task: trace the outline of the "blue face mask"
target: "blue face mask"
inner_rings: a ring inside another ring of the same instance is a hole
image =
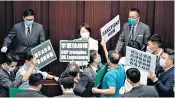
[[[31,26],[34,22],[34,20],[30,20],[32,21],[25,21],[25,23],[27,26]]]
[[[136,25],[137,23],[136,19],[128,18],[128,23],[131,25]]]
[[[99,60],[97,63],[97,65],[100,65],[101,63],[101,56]]]

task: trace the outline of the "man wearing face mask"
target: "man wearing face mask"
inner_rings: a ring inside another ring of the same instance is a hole
[[[160,65],[162,69],[159,70],[156,74],[154,73],[149,73],[148,78],[150,78],[154,83],[156,89],[160,97],[174,97],[174,93],[173,89],[174,85],[174,50],[170,49],[165,49],[165,51],[160,58]]]
[[[23,16],[23,20],[25,20],[21,22],[14,25],[10,32],[4,40],[3,45],[1,49],[1,52],[6,53],[13,40],[15,40],[15,46],[13,50],[15,52],[24,52],[28,51],[32,48],[45,41],[45,37],[43,27],[42,25],[35,22],[34,21],[34,11],[32,9],[28,9],[24,11]]]
[[[141,50],[142,50],[147,47],[146,46],[147,39],[150,35],[150,30],[149,26],[148,26],[145,24],[141,22],[140,21],[140,13],[139,9],[135,8],[132,8],[129,13],[128,23],[125,23],[123,27],[122,31],[120,35],[116,46],[115,51],[120,52],[124,45],[126,48],[126,46],[130,40],[133,40],[139,42],[139,43],[141,46]]]
[[[15,79],[13,78],[13,74],[12,74],[16,66],[18,61],[19,61],[19,56],[9,53],[6,55],[5,62],[6,63],[3,63],[0,67],[0,97],[8,97],[9,95],[9,88],[17,88],[21,85],[22,81],[26,81],[23,79],[26,78],[27,76],[31,76],[29,74],[25,74],[22,78],[21,76],[22,79]]]
[[[148,38],[146,53],[147,51],[147,53],[151,53],[155,55],[156,55],[157,59],[156,57],[156,67],[155,71],[156,73],[158,69],[159,71],[160,67],[159,63],[160,57],[162,54],[163,53],[162,44],[163,41],[162,40],[158,35],[159,34],[155,34],[153,35]]]
[[[96,73],[100,68],[101,70],[100,66],[98,66],[101,62],[101,58],[97,51],[95,50],[90,50],[90,59],[88,67],[84,69],[84,70],[81,76],[80,75],[80,79],[76,85],[75,84],[74,92],[76,95],[84,97],[95,97],[99,96],[97,94],[93,94],[91,90],[94,85],[94,82],[96,78]]]
[[[35,73],[37,74],[32,74],[29,78],[29,86],[28,90],[27,90],[24,92],[19,93],[14,96],[16,97],[47,97],[38,93],[42,87],[42,83],[43,77],[41,73]]]
[[[27,78],[26,76],[24,79],[26,81],[22,82],[22,83],[18,88],[26,90],[29,86],[29,82],[28,79],[29,81],[29,76],[32,74],[37,73],[41,73],[43,75],[43,79],[52,79],[58,81],[59,78],[55,76],[51,75],[46,72],[42,72],[41,70],[37,69],[37,62],[36,58],[33,58],[33,56],[29,51],[26,56],[26,60],[24,64],[18,71],[16,74],[16,79],[21,79],[21,76],[23,76],[27,74],[29,74]],[[32,70],[31,68],[32,66]],[[33,66],[34,65],[36,66]]]

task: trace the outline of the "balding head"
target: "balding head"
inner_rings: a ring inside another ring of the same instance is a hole
[[[119,52],[118,54],[115,50],[111,50],[110,52],[109,50],[108,57],[109,59],[112,64],[118,64],[120,57]]]

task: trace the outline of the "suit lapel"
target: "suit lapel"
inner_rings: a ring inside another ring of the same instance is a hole
[[[130,32],[131,26],[128,24],[126,31],[127,32],[129,33],[127,34],[125,34],[127,41],[128,43],[130,36]],[[126,45],[127,45],[127,44],[126,43]]]
[[[34,35],[35,29],[35,21],[32,26],[30,35],[29,40],[29,44],[31,45],[32,38],[36,36]]]
[[[2,64],[1,66],[2,72],[3,70],[5,74],[6,73],[12,81],[12,78],[8,72],[2,67]]]
[[[134,40],[136,40],[141,29],[140,22],[139,22],[137,27],[136,30],[134,38]]]
[[[25,41],[27,45],[28,43],[29,45],[29,37],[26,36],[26,29],[25,31],[26,27],[25,29],[25,24],[26,23],[22,22],[22,30],[23,28],[22,37],[24,43]],[[26,40],[27,40],[28,41],[26,41]]]
[[[91,74],[92,72],[92,76],[94,77],[94,80],[96,78],[96,74],[93,70],[91,66],[90,65],[90,69],[89,67]]]

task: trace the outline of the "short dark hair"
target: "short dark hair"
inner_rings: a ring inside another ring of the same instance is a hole
[[[141,46],[140,43],[134,40],[131,40],[128,42],[128,46],[136,49],[141,50]]]
[[[168,58],[173,61],[173,65],[174,63],[174,50],[169,48],[165,48],[167,49],[163,49],[165,50],[163,51],[169,55]]]
[[[35,86],[39,86],[37,85],[42,84],[43,80],[43,75],[40,73],[34,73],[36,74],[31,74],[31,76],[29,78],[29,85]]]
[[[130,11],[136,11],[138,15],[139,18],[140,16],[140,10],[136,8],[131,8]]]
[[[97,56],[97,53],[99,53],[95,50],[90,50],[90,57],[89,64],[91,64]]]
[[[79,28],[78,32],[80,35],[80,31],[82,27],[83,27],[90,32],[90,36],[91,34],[91,27],[86,23],[82,23]]]
[[[20,59],[20,57],[14,53],[8,53],[6,54],[5,63],[9,65],[13,62],[18,62]]]
[[[24,11],[23,16],[25,17],[30,16],[34,16],[34,11],[32,9],[28,9]]]
[[[140,71],[136,68],[131,68],[127,70],[126,73],[127,77],[131,82],[136,83],[140,81]]]
[[[158,47],[162,48],[162,44],[163,42],[161,38],[158,34],[154,34],[148,38],[148,42],[149,41],[156,43],[158,46]]]
[[[65,89],[69,88],[73,88],[74,86],[74,77],[71,76],[68,78],[63,79],[61,83]]]
[[[115,51],[116,50],[112,50],[108,52],[108,57],[111,63],[112,62],[114,64],[118,64],[120,58],[120,54]]]
[[[34,58],[31,52],[27,52],[26,55],[26,60],[30,61]]]

